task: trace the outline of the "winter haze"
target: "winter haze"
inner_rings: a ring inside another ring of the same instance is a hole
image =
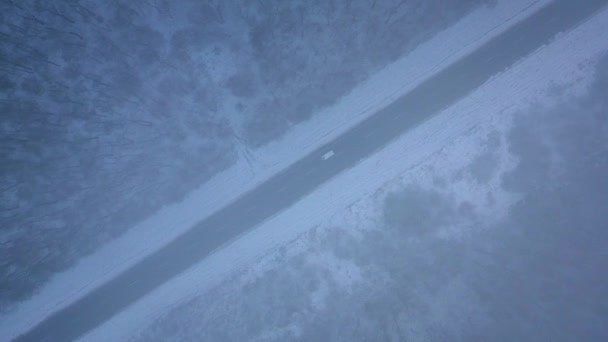
[[[488,0],[250,1],[180,0],[95,1],[91,0],[24,1],[2,0],[0,4],[0,191],[0,340],[110,341],[607,341],[608,337],[608,96],[608,14],[605,0]]]

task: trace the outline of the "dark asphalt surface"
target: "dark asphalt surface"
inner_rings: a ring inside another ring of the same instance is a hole
[[[70,341],[82,336],[151,291],[198,262],[223,245],[259,224],[274,214],[290,206],[323,183],[344,170],[353,167],[360,160],[372,154],[400,135],[423,122],[472,92],[494,75],[503,71],[514,63],[550,41],[556,34],[572,29],[583,22],[606,4],[608,0],[556,0],[527,19],[511,28],[469,55],[439,73],[373,116],[365,120],[333,141],[311,153],[287,169],[201,222],[184,234],[115,278],[69,306],[57,312],[17,339],[19,341]],[[323,162],[321,155],[332,149],[336,154],[331,158]]]

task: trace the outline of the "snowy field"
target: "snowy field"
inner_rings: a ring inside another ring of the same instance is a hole
[[[590,69],[578,67],[595,59],[606,46],[595,34],[606,30],[601,20],[596,18],[499,78],[480,89],[476,94],[450,110],[450,115],[439,116],[355,168],[322,187],[319,191],[302,200],[299,204],[277,216],[228,248],[215,254],[190,271],[167,284],[88,336],[92,339],[111,340],[130,334],[134,326],[143,326],[165,310],[189,299],[220,283],[225,277],[257,260],[275,247],[290,241],[314,226],[341,219],[340,210],[376,192],[386,182],[409,170],[424,182],[424,169],[413,166],[431,163],[431,157],[446,161],[448,156],[466,164],[479,152],[475,147],[488,131],[508,127],[508,115],[542,95],[550,84],[571,84],[575,80],[585,80]],[[3,336],[14,336],[43,319],[50,313],[68,304],[137,262],[189,228],[204,217],[233,200],[241,192],[255,186],[313,149],[331,139],[409,90],[436,71],[449,64],[540,7],[548,1],[522,1],[501,2],[492,8],[479,10],[469,15],[449,30],[440,34],[407,57],[389,66],[315,119],[296,128],[293,134],[259,151],[252,168],[244,160],[195,191],[182,203],[167,208],[140,224],[123,237],[83,260],[72,269],[57,276],[39,293],[2,319],[0,330]],[[510,90],[509,99],[492,98],[492,94],[505,92],[488,87],[508,87],[517,81],[518,87]],[[462,196],[469,196],[471,201],[479,201],[479,193],[463,184]],[[566,58],[555,58],[563,64],[537,63],[570,51],[578,52]],[[356,182],[363,184],[349,193],[334,190],[345,188],[341,184]],[[406,147],[417,152],[400,160],[393,157]],[[460,147],[459,151],[445,152],[447,143]],[[507,204],[510,200],[497,193],[495,197]],[[312,203],[327,203],[321,212]],[[369,179],[369,168],[374,168],[376,177]],[[360,113],[357,120],[353,120],[352,112]],[[503,167],[509,167],[510,163],[506,157]],[[517,103],[503,101],[518,98]],[[445,155],[436,157],[443,148]],[[450,165],[463,165],[452,160]],[[210,194],[214,195],[214,201],[208,200]],[[539,82],[524,82],[532,78]],[[292,229],[277,229],[286,225]],[[453,144],[455,139],[463,145]],[[299,227],[292,222],[301,222]]]
[[[500,221],[518,197],[502,190],[500,177],[518,165],[504,144],[491,143],[498,136],[500,142],[511,128],[514,114],[531,111],[535,106],[555,104],[555,89],[562,91],[560,97],[582,96],[592,80],[595,64],[608,48],[608,42],[596,33],[608,31],[608,12],[604,11],[577,29],[566,34],[484,85],[473,94],[406,135],[356,167],[343,173],[256,229],[155,291],[88,335],[85,340],[121,340],[141,332],[143,341],[157,335],[166,319],[170,331],[180,319],[180,309],[188,309],[181,317],[182,321],[190,322],[190,329],[197,329],[196,318],[191,316],[192,312],[205,312],[205,294],[218,285],[231,289],[237,302],[243,288],[261,278],[270,271],[279,269],[302,252],[310,250],[309,231],[325,231],[322,236],[337,227],[354,227],[360,231],[373,230],[381,220],[381,198],[412,183],[422,188],[445,187],[456,203],[475,208],[480,218],[488,224]],[[317,252],[306,256],[326,271],[341,290],[347,291],[362,278],[362,271],[356,265],[330,254]],[[482,183],[483,171],[465,173],[489,151],[495,156],[496,170]],[[435,238],[449,240],[463,239],[474,232],[462,226],[448,226],[433,232]],[[262,340],[301,334],[294,325],[258,338]],[[383,103],[380,98],[390,98],[391,90],[375,90],[365,103]],[[316,309],[322,311],[328,296],[314,292]],[[155,318],[163,316],[164,311],[168,317],[156,322],[150,333],[142,332]],[[303,143],[313,140],[303,134],[290,137]],[[264,154],[257,159],[268,165],[276,163]],[[364,106],[360,103],[342,102],[342,106]],[[278,144],[268,149],[282,155]],[[394,88],[410,90],[410,84]],[[394,70],[406,69],[402,64]],[[382,84],[392,84],[386,78]],[[228,282],[222,282],[236,273]],[[495,8],[503,14],[505,9]],[[315,142],[326,141],[318,137]],[[447,179],[449,185],[440,183]]]

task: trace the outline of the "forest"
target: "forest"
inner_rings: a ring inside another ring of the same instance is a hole
[[[493,1],[469,0],[450,2],[435,0],[304,1],[136,0],[97,1],[93,0],[0,0],[0,289],[0,313],[32,294],[54,274],[67,268],[168,203],[178,202],[190,191],[236,161],[245,150],[249,154],[288,133],[290,128],[312,117],[318,109],[331,104],[384,65],[405,54],[476,7]]]

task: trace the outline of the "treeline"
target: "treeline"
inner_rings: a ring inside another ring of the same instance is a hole
[[[383,1],[209,1],[119,0],[103,2],[89,0],[25,1],[0,0],[0,114],[0,308],[8,309],[11,304],[28,296],[53,274],[72,265],[74,261],[127,230],[130,226],[167,204],[179,200],[189,191],[232,163],[243,149],[257,148],[283,135],[292,126],[311,117],[314,111],[335,101],[372,72],[405,53],[485,0],[451,2],[387,0]]]

